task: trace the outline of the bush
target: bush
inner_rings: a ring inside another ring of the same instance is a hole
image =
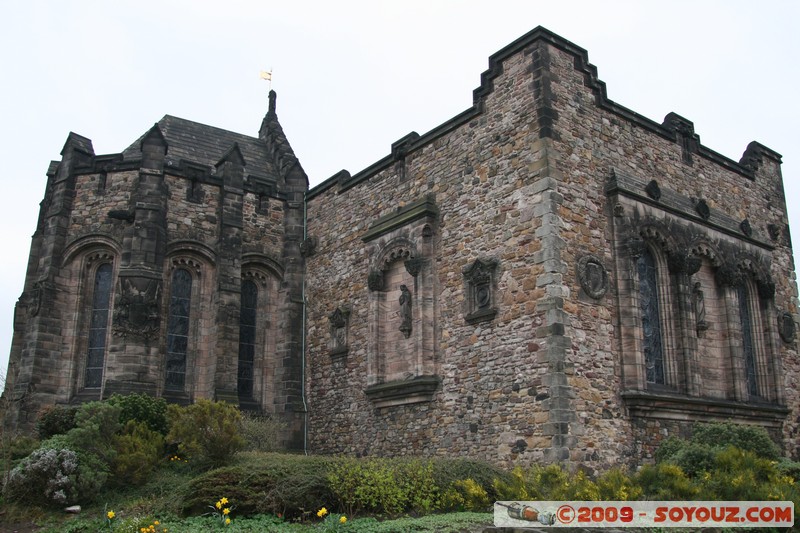
[[[497,493],[495,489],[495,481],[508,482],[512,479],[509,472],[487,462],[467,459],[450,459],[436,458],[431,464],[433,469],[432,476],[441,492],[445,491],[456,482],[471,479],[485,490],[490,500],[498,500]]]
[[[76,427],[65,434],[68,447],[79,452],[85,452],[95,456],[109,466],[113,463],[116,457],[114,446],[115,437],[122,428],[120,421],[121,408],[108,402],[95,401],[82,404],[75,415]]]
[[[646,499],[671,501],[678,500],[690,500],[696,497],[699,490],[679,466],[668,463],[660,463],[655,465],[646,465],[634,476],[634,480],[642,490]]]
[[[115,394],[110,397],[107,402],[120,408],[120,417],[119,421],[123,426],[132,420],[144,423],[149,429],[162,435],[166,435],[168,430],[167,414],[167,402],[162,398],[155,398],[151,396],[143,394],[134,394],[123,396]]]
[[[400,480],[397,475],[397,469],[392,467],[389,462],[374,459],[366,460],[349,459],[341,461],[332,466],[328,474],[328,482],[342,509],[348,516],[354,516],[364,510],[379,514],[395,515],[404,509],[405,500]]]
[[[446,510],[455,511],[468,511],[485,512],[491,503],[486,490],[480,484],[469,478],[465,480],[458,480],[452,483],[442,496],[442,508]]]
[[[177,444],[180,453],[199,463],[207,463],[215,467],[219,467],[232,459],[233,455],[243,448],[245,442],[239,433],[240,414],[236,406],[223,402],[215,402],[202,399],[191,405],[183,407],[173,404],[168,407],[167,414],[170,430],[167,436],[168,443]]]
[[[778,460],[781,454],[778,445],[773,442],[766,430],[762,427],[742,425],[726,422],[719,423],[698,424],[694,426],[690,441],[696,443],[719,449],[725,448],[730,445],[746,451],[750,451],[758,456],[771,460]]]
[[[78,458],[75,452],[65,448],[59,449],[40,449],[36,450],[11,471],[7,482],[4,488],[4,495],[8,500],[43,505],[64,505],[74,502],[78,496],[78,492],[76,480],[78,469]]]
[[[265,415],[241,412],[240,433],[246,442],[244,449],[249,451],[272,452],[280,451],[280,440],[285,430],[285,424],[276,418]]]
[[[232,501],[236,502],[238,516],[268,513],[291,517],[300,517],[307,513],[314,512],[322,505],[330,505],[335,501],[328,484],[327,475],[330,467],[336,460],[330,458],[244,452],[239,455],[237,465],[215,469],[197,477],[188,485],[183,506],[184,513],[204,513],[208,505],[217,500],[220,494],[224,494]]]
[[[77,411],[77,407],[55,405],[44,408],[39,414],[36,424],[36,429],[40,440],[45,440],[55,435],[61,434],[65,434],[75,426],[75,419]]]
[[[552,464],[544,467],[535,465],[526,470],[515,468],[511,474],[511,479],[507,482],[499,480],[495,483],[495,488],[498,494],[497,500],[575,500],[594,501],[600,499],[600,492],[597,485],[582,471],[570,474],[557,464]]]
[[[601,501],[634,501],[639,499],[643,492],[641,487],[629,476],[619,468],[613,468],[600,476],[596,481]]]
[[[162,434],[151,430],[147,423],[131,420],[125,426],[123,432],[114,438],[114,447],[116,454],[116,458],[112,466],[112,471],[114,475],[114,482],[119,485],[142,485],[147,481],[148,477],[157,465],[162,456],[164,447],[164,438]]]
[[[78,496],[82,501],[93,501],[101,492],[108,478],[109,466],[105,461],[88,451],[78,448],[74,448],[66,435],[57,435],[41,443],[39,450],[49,450],[71,449],[77,456],[78,467],[75,477],[75,485]]]

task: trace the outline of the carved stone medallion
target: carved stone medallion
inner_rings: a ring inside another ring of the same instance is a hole
[[[791,343],[794,342],[796,330],[793,316],[787,312],[783,312],[778,318],[778,325],[779,333],[783,341],[787,343]]]
[[[608,289],[608,276],[605,268],[599,258],[591,254],[587,254],[579,259],[577,265],[577,274],[579,282],[585,293],[594,299],[599,299],[603,297]]]

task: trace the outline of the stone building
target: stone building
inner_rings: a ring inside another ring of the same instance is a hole
[[[18,303],[6,394],[13,402],[6,424],[29,427],[41,406],[105,397],[116,392],[147,392],[182,403],[209,396],[286,418],[288,445],[313,452],[364,455],[465,455],[503,463],[572,460],[600,466],[648,456],[665,435],[686,433],[695,421],[727,420],[764,426],[795,457],[800,419],[797,292],[779,154],[753,141],[738,163],[703,146],[690,121],[672,112],[659,124],[609,100],[586,51],[540,27],[492,55],[470,108],[422,136],[413,132],[393,143],[390,154],[355,175],[343,170],[309,191],[308,180],[276,121],[274,92],[258,137],[250,137],[167,116],[121,154],[94,155],[90,140],[70,133],[60,162],[51,163],[24,291]]]

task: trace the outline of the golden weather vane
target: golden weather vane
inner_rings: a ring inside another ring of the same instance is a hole
[[[260,71],[260,79],[268,81],[269,85],[269,89],[271,90],[272,78],[272,69],[271,67],[269,71]]]

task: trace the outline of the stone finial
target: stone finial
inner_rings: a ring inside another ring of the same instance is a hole
[[[276,100],[277,96],[275,91],[274,90],[270,90],[268,96],[268,102],[269,100],[268,109],[268,113],[271,114],[276,114]]]

